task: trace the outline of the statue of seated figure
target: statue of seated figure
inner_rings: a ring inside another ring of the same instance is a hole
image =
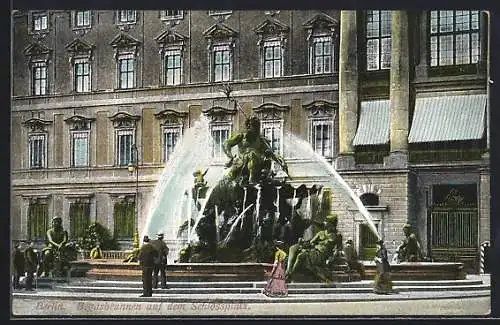
[[[72,243],[68,242],[68,232],[63,229],[61,218],[56,216],[52,220],[52,227],[48,229],[46,235],[47,245],[42,250],[42,267],[41,269],[43,272],[41,276],[46,276],[50,273],[56,273],[61,276],[65,268],[69,266],[68,262],[74,254],[72,254],[75,249]]]
[[[409,262],[413,262],[422,261],[422,256],[421,247],[416,236],[413,232],[411,224],[405,224],[403,227],[403,231],[405,235],[405,239],[403,240],[402,244],[398,246],[397,250],[397,254],[399,261],[403,262],[405,261]]]
[[[298,243],[290,247],[288,263],[286,274],[288,279],[292,279],[294,275],[307,273],[311,274],[324,281],[330,281],[331,267],[342,258],[342,236],[337,230],[338,217],[334,215],[330,215],[326,218],[325,229],[320,231],[309,241],[304,241],[300,238]]]

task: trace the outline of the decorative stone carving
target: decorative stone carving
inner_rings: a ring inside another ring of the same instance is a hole
[[[141,42],[133,37],[125,33],[121,32],[120,34],[116,35],[110,43],[110,44],[115,50],[115,59],[119,53],[120,52],[131,52],[135,55],[139,54],[138,53],[138,49],[141,44]]]
[[[284,112],[288,111],[290,107],[288,106],[279,105],[274,103],[265,103],[253,109],[258,114],[260,119],[262,120],[277,119],[281,119],[285,118],[283,116]]]
[[[83,116],[77,115],[75,115],[71,117],[66,119],[65,120],[66,123],[71,124],[71,130],[89,130],[91,127],[91,123],[96,119],[94,118],[88,118]]]
[[[236,110],[232,110],[224,108],[219,106],[216,106],[202,112],[208,117],[212,123],[217,122],[232,122],[232,116],[236,115]]]
[[[44,120],[37,118],[32,118],[23,122],[23,124],[29,128],[31,133],[32,132],[47,132],[46,127],[47,126],[52,124],[52,121]]]
[[[321,100],[317,100],[307,104],[303,105],[303,108],[307,110],[309,113],[309,117],[331,117],[334,115],[335,111],[338,107],[338,105],[327,101]]]
[[[178,112],[173,110],[167,109],[153,115],[157,118],[157,119],[162,120],[161,125],[173,125],[171,124],[179,125],[183,125],[184,120],[187,118],[188,113],[186,112]]]
[[[134,128],[136,127],[136,123],[139,119],[140,121],[140,116],[136,115],[132,115],[128,113],[124,112],[119,112],[109,118],[112,121],[115,128]]]
[[[65,46],[66,49],[70,56],[70,63],[72,63],[76,56],[86,57],[84,58],[92,59],[93,50],[95,47],[95,45],[87,43],[87,42],[79,38],[76,38]]]

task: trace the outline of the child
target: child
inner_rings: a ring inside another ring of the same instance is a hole
[[[280,241],[276,241],[276,250],[274,262],[272,272],[267,284],[263,290],[263,294],[270,297],[284,297],[288,295],[288,291],[287,286],[285,280],[285,271],[284,264],[287,254],[282,250],[284,242]]]

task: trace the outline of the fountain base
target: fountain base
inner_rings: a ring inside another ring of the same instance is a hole
[[[167,275],[168,281],[203,281],[207,282],[226,281],[265,281],[272,268],[272,264],[264,263],[176,263],[167,265]],[[72,262],[72,276],[84,276],[88,278],[103,280],[141,280],[141,266],[137,263],[125,263],[120,260],[80,260]]]
[[[208,281],[212,282],[221,281],[266,281],[272,268],[272,264],[264,263],[177,263],[168,265],[167,270],[168,281]],[[466,278],[463,263],[415,262],[405,262],[391,265],[392,280],[462,280]],[[124,263],[120,260],[103,260],[81,260],[72,262],[71,273],[72,277],[85,277],[103,280],[141,280],[141,269],[138,263]],[[361,277],[358,272],[346,272],[342,270],[333,270],[333,282],[348,282],[364,280],[372,280],[375,276],[376,270],[374,262],[364,262],[365,275]],[[311,277],[298,275],[294,277],[294,282],[318,282]]]

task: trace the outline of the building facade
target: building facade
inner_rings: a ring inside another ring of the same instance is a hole
[[[372,11],[306,10],[242,11],[222,10],[80,11],[13,11],[12,15],[13,32],[11,134],[11,219],[13,239],[32,239],[42,241],[52,216],[61,216],[72,237],[77,238],[88,223],[96,221],[107,227],[126,249],[130,244],[135,228],[143,225],[148,201],[165,164],[183,133],[203,114],[209,118],[214,144],[212,155],[225,162],[219,145],[233,132],[243,129],[245,115],[257,114],[262,120],[262,130],[277,152],[283,152],[283,136],[288,131],[309,142],[316,152],[326,157],[362,199],[386,240],[398,242],[403,238],[402,225],[408,222],[413,225],[426,253],[436,260],[460,260],[477,271],[480,244],[490,236],[489,108],[488,16],[480,11]],[[344,236],[353,238],[362,255],[367,257],[375,242],[359,212],[342,210],[333,197],[333,209],[339,216],[339,227]],[[296,182],[318,182],[313,173],[299,161],[290,161]],[[230,106],[220,88],[229,82],[242,111]],[[129,173],[129,164],[138,165],[138,175]]]

